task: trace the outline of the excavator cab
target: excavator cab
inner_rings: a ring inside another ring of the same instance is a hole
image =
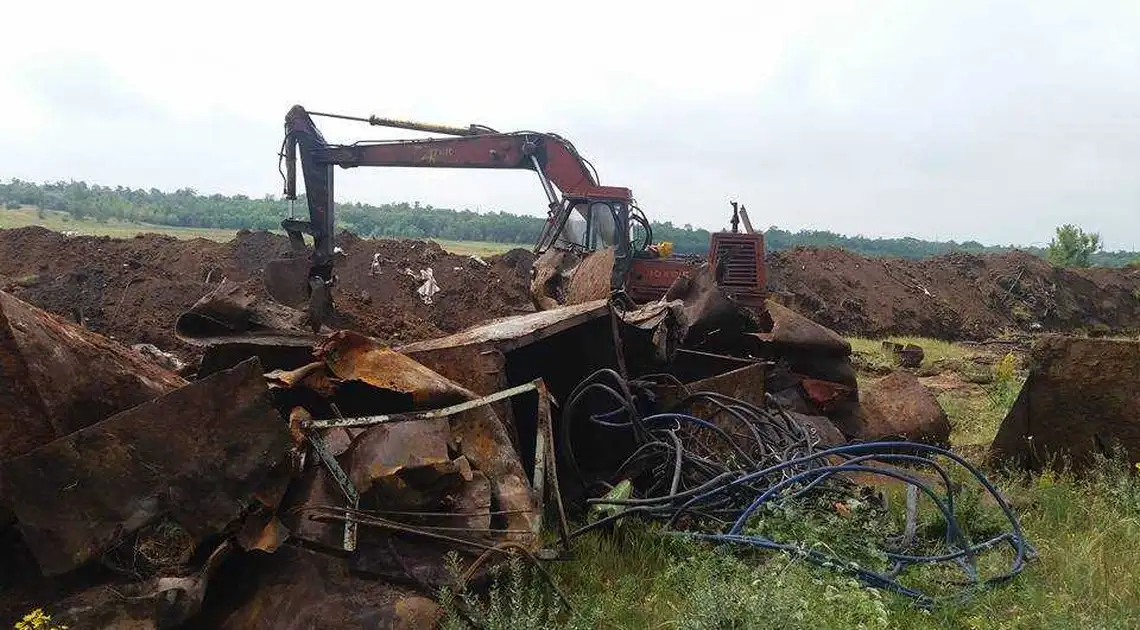
[[[615,210],[612,203],[602,200],[595,200],[588,202],[581,202],[568,209],[565,223],[555,239],[553,246],[581,252],[591,252],[615,246]],[[543,248],[539,245],[537,253],[542,253]]]

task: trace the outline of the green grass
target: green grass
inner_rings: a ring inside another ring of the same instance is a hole
[[[938,402],[946,412],[951,424],[951,443],[958,447],[988,445],[995,436],[1006,411],[991,404],[987,397],[980,395],[978,390],[966,390],[960,389],[943,392],[937,395]]]
[[[1012,504],[1037,555],[1022,574],[1007,584],[982,592],[964,603],[948,604],[925,612],[900,596],[867,588],[838,574],[777,552],[748,553],[665,537],[651,527],[634,521],[614,532],[590,532],[575,541],[572,559],[547,566],[580,615],[600,628],[693,629],[786,629],[1014,630],[1123,629],[1140,627],[1140,477],[1131,470],[1133,462],[1107,462],[1081,479],[1050,473],[1034,477],[990,471],[990,477]],[[939,378],[961,383],[938,396],[953,425],[952,440],[976,458],[992,438],[1024,381],[1012,361],[995,355],[991,384],[970,383],[952,374]],[[964,348],[915,339],[933,359],[962,360],[972,354]],[[965,524],[968,528],[993,517],[994,507],[983,501]],[[879,341],[853,340],[854,347],[877,351]],[[487,627],[509,629],[531,627],[506,623]],[[803,522],[794,519],[792,531]]]
[[[41,219],[35,208],[24,207],[19,209],[0,209],[0,229],[9,229],[33,226],[38,226],[60,232],[71,231],[81,235],[108,236],[116,238],[131,238],[142,233],[153,233],[171,236],[181,239],[202,238],[222,242],[235,238],[236,230],[174,227],[135,223],[123,223],[112,221],[101,223],[88,219],[74,219],[64,212],[44,211]]]
[[[890,341],[901,344],[914,344],[923,348],[924,353],[923,366],[929,366],[939,362],[952,361],[963,361],[970,357],[972,353],[962,346],[945,341],[919,337],[897,336],[884,339],[873,339],[854,337],[848,338],[854,353],[887,361],[886,353],[884,353],[881,345],[883,341]]]
[[[957,386],[936,393],[938,401],[946,412],[951,424],[951,443],[971,451],[985,447],[993,440],[1001,423],[1024,382],[1024,376],[1016,371],[1016,360],[998,354],[986,355],[950,342],[914,337],[891,337],[890,341],[903,344],[913,343],[924,348],[924,361],[918,372],[919,376],[950,372],[961,378]],[[858,352],[864,368],[891,369],[893,363],[881,347],[881,341],[863,338],[851,338],[853,352]],[[860,383],[864,383],[868,375],[860,373]]]
[[[947,604],[928,611],[917,608],[903,597],[867,588],[853,580],[782,553],[748,553],[665,537],[650,527],[633,522],[614,533],[592,532],[576,540],[572,559],[547,565],[562,591],[569,596],[577,613],[576,628],[587,618],[597,628],[787,629],[836,630],[852,628],[876,629],[1067,630],[1073,628],[1122,629],[1140,627],[1140,482],[1118,463],[1082,480],[1048,474],[1035,478],[992,475],[1015,506],[1027,536],[1039,554],[1022,574],[1009,583],[982,592],[964,603]],[[490,628],[536,628],[504,621]]]
[[[516,248],[531,249],[529,245],[499,243],[468,241],[455,241],[440,239],[429,239],[436,242],[445,250],[453,254],[486,257],[506,252]]]
[[[236,230],[224,229],[178,227],[137,223],[125,223],[113,221],[102,223],[88,219],[75,219],[65,212],[45,211],[41,215],[36,208],[26,206],[18,209],[5,209],[0,206],[0,229],[10,229],[33,226],[38,226],[60,232],[72,231],[80,235],[107,236],[118,238],[130,238],[143,233],[161,234],[185,240],[199,238],[222,242],[231,241],[236,235]],[[529,246],[485,242],[430,239],[436,241],[446,251],[460,255],[490,256],[508,251],[517,247],[529,248]]]

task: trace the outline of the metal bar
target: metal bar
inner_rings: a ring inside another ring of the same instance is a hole
[[[494,133],[489,130],[485,131],[480,127],[472,126],[464,128],[438,124],[388,118],[383,118],[373,115],[366,118],[362,117],[340,114],[310,111],[308,115],[369,123],[373,126],[377,126],[458,136],[466,136],[479,135],[483,133]]]
[[[330,453],[327,444],[322,435],[315,431],[309,431],[307,436],[312,447],[344,494],[351,510],[355,511],[359,510],[359,493],[344,470]],[[346,551],[352,551],[356,550],[357,532],[357,523],[347,517],[351,514],[346,511],[346,515],[343,546]]]
[[[536,390],[540,381],[536,380],[482,397],[447,407],[433,410],[396,414],[385,414],[352,418],[339,418],[323,420],[312,420],[304,422],[302,426],[306,429],[347,428],[353,428],[371,426],[379,424],[423,420],[449,416],[465,411],[487,405],[527,392]]]
[[[436,133],[455,136],[472,136],[491,132],[482,131],[474,126],[465,128],[439,124],[370,116],[367,121],[370,125],[431,133]]]
[[[545,463],[546,477],[549,477],[549,486],[557,512],[560,536],[565,550],[570,551],[570,542],[569,527],[561,495],[557,473],[556,454],[554,445],[551,408],[551,397],[544,383],[541,379],[537,382],[538,400],[537,434],[544,438],[546,452]],[[538,475],[538,464],[536,459],[536,478]],[[543,513],[540,509],[540,520]]]
[[[547,456],[546,433],[543,426],[544,420],[542,411],[543,407],[545,387],[540,385],[538,407],[536,415],[536,430],[533,481],[534,496],[536,497],[537,518],[534,525],[534,533],[537,537],[541,537],[544,513],[546,454]]]
[[[321,112],[310,111],[306,112],[311,116],[315,116],[340,119],[362,122],[369,122],[369,118],[360,117],[341,114]]]
[[[531,513],[531,510],[498,510],[462,512],[464,511],[448,512],[406,511],[378,510],[373,509],[369,510],[353,510],[360,515],[381,517],[394,516],[423,517],[446,517],[481,516],[492,515],[490,516]],[[306,505],[294,507],[290,512],[302,512],[308,510],[340,510],[338,506],[324,505]]]
[[[481,549],[489,549],[493,546],[477,541],[454,537],[422,530],[404,524],[383,519],[358,516],[346,516],[329,514],[315,516],[314,520],[351,521],[355,523],[397,531],[443,541],[467,545]]]
[[[532,153],[529,157],[534,168],[539,178],[541,184],[548,199],[548,207],[552,209],[559,205],[559,200],[552,184],[542,168],[541,164],[535,155]]]

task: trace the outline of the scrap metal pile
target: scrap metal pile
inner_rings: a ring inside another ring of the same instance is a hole
[[[894,434],[870,435],[873,423],[860,408],[844,340],[775,304],[763,318],[737,307],[708,279],[697,275],[684,290],[632,311],[598,300],[496,320],[447,337],[391,348],[353,331],[309,334],[303,314],[243,293],[239,285],[224,283],[178,320],[178,337],[204,349],[195,378],[189,382],[123,347],[0,293],[0,529],[3,535],[0,617],[15,620],[30,612],[69,628],[414,628],[434,626],[441,612],[432,597],[451,580],[443,556],[457,551],[478,580],[486,574],[487,560],[517,548],[538,559],[562,554],[578,535],[635,515],[660,522],[673,533],[725,543],[788,550],[822,564],[840,564],[866,581],[931,603],[932,595],[904,582],[904,570],[919,563],[956,565],[974,585],[999,581],[1018,573],[1030,551],[1004,499],[967,463],[943,449],[914,442],[850,443]],[[830,528],[865,523],[870,517],[898,524],[899,536],[885,526],[872,559],[858,562],[778,526],[825,518]],[[960,484],[975,479],[1005,520],[983,531],[959,519],[959,506],[980,500]],[[1002,571],[983,555],[1010,553]],[[869,476],[899,480],[900,484],[868,482]]]

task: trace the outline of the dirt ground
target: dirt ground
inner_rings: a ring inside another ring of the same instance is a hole
[[[225,279],[247,282],[253,291],[262,291],[260,273],[265,263],[288,249],[287,239],[267,232],[240,232],[233,241],[222,243],[200,239],[186,241],[150,234],[128,239],[81,236],[70,237],[38,227],[0,231],[0,287],[26,301],[127,344],[151,343],[168,352],[189,353],[190,349],[174,337],[174,322],[178,315]],[[347,256],[338,273],[340,281],[336,304],[356,329],[394,344],[423,339],[461,330],[483,320],[534,310],[528,291],[532,255],[527,250],[514,250],[481,262],[475,258],[446,253],[436,243],[410,240],[365,240],[344,232],[337,240]],[[431,267],[440,289],[429,306],[415,292],[422,282],[407,274]],[[371,273],[373,255],[379,254],[379,273]]]
[[[1076,270],[1056,268],[1042,259],[1021,251],[985,256],[957,253],[922,260],[870,259],[843,250],[799,248],[769,254],[769,287],[777,298],[797,311],[843,334],[875,338],[891,335],[911,335],[953,340],[974,340],[990,338],[1004,331],[1081,331],[1093,334],[1122,333],[1140,331],[1140,268]]]
[[[868,259],[845,251],[801,248],[769,254],[769,289],[790,307],[843,334],[864,336],[911,335],[957,340],[986,339],[1005,331],[1080,331],[1096,334],[1140,331],[1140,270],[1064,270],[1023,252],[988,256],[954,254],[924,260]],[[187,241],[151,234],[128,239],[65,235],[37,227],[0,231],[0,289],[124,343],[150,343],[179,355],[193,353],[172,335],[176,317],[225,278],[247,282],[253,291],[262,291],[260,273],[265,263],[287,250],[286,238],[266,232],[241,231],[233,241],[222,243],[200,239]],[[520,248],[482,261],[445,252],[436,243],[410,240],[367,240],[344,232],[337,238],[347,257],[339,273],[338,306],[354,328],[393,344],[435,337],[490,319],[534,310],[528,291],[532,254]],[[430,267],[441,290],[429,306],[415,292],[421,281],[408,274]],[[378,255],[379,273],[372,274],[373,255]]]

